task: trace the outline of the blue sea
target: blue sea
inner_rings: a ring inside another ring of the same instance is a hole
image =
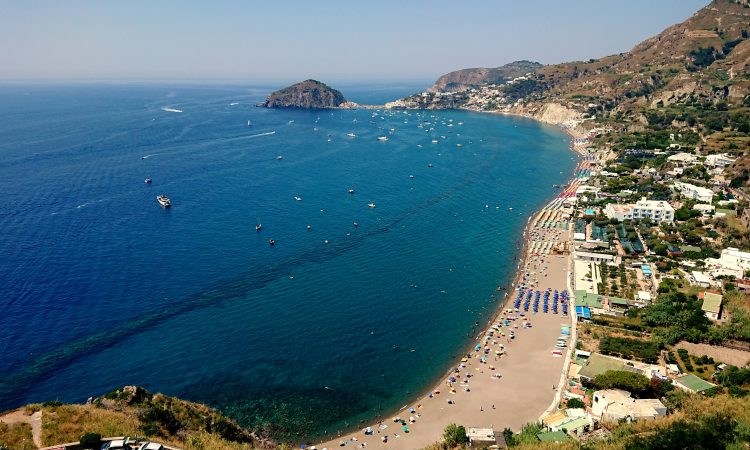
[[[0,410],[47,400],[79,402],[127,384],[210,404],[243,424],[280,437],[321,436],[388,413],[412,400],[450,367],[501,300],[514,269],[522,230],[530,214],[557,193],[551,185],[565,182],[576,163],[563,132],[526,119],[460,111],[270,110],[253,106],[278,86],[76,84],[0,86]],[[355,86],[342,89],[349,100],[379,104],[420,90],[422,86]],[[172,199],[172,209],[162,209],[155,199],[162,192]]]

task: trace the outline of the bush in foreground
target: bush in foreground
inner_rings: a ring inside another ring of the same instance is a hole
[[[446,445],[450,448],[452,448],[463,444],[468,443],[468,437],[466,436],[466,432],[465,427],[455,424],[448,424],[444,430],[443,435],[443,439]]]

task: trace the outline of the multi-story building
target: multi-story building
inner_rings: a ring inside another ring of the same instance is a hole
[[[674,209],[669,203],[662,201],[647,200],[643,199],[631,205],[625,204],[608,204],[605,208],[604,214],[609,218],[621,221],[647,218],[657,223],[664,222],[672,223],[674,220]]]
[[[672,223],[674,220],[674,209],[667,201],[658,201],[641,199],[632,208],[632,219],[640,219],[647,218],[657,223],[665,222]]]
[[[705,166],[716,167],[725,167],[734,163],[734,159],[725,154],[713,154],[707,156],[705,162]]]
[[[633,217],[633,206],[625,204],[619,204],[609,203],[605,208],[604,212],[607,217],[611,219],[615,219],[619,221],[631,220]]]
[[[683,197],[705,203],[711,203],[713,199],[714,194],[712,190],[687,183],[679,182],[675,182],[673,186],[676,191],[680,193]]]

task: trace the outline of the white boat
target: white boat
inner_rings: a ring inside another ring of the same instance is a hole
[[[369,203],[367,206],[370,208],[376,208],[376,204],[372,203]]]
[[[434,139],[432,141],[433,144],[437,144],[438,142],[438,140]]]
[[[152,179],[150,178],[146,178],[144,181],[145,184],[150,184],[152,183]]]
[[[433,164],[431,163],[430,163],[426,166],[429,168],[433,168]]]
[[[356,136],[356,134],[354,133],[347,133],[347,136],[350,137],[355,138]]]
[[[171,201],[167,196],[162,194],[163,195],[158,195],[156,198],[158,202],[162,207],[167,208],[171,207]]]
[[[282,160],[283,158],[283,156],[281,155],[279,155],[275,158],[278,160]]]
[[[262,227],[263,226],[259,223],[257,223],[255,227],[255,228],[257,232],[261,231]]]
[[[355,190],[351,188],[347,190],[348,193],[353,194],[354,194]]]
[[[247,126],[251,126],[252,124],[250,120],[247,121]]]
[[[296,196],[294,197],[295,201],[299,201],[298,202],[302,200],[302,198],[298,196]]]
[[[386,136],[379,136],[377,139],[381,141],[388,141],[388,137]]]

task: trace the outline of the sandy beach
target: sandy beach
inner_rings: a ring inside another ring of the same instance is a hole
[[[557,347],[562,328],[572,324],[575,309],[571,306],[565,316],[560,309],[557,314],[543,312],[540,300],[538,313],[534,313],[531,306],[526,313],[522,304],[520,310],[512,310],[519,291],[528,292],[569,291],[571,260],[567,250],[571,248],[574,226],[563,216],[562,207],[566,197],[574,195],[579,181],[574,179],[556,197],[530,219],[524,233],[524,249],[513,287],[508,290],[502,307],[466,354],[443,379],[428,392],[403,409],[388,416],[381,422],[318,444],[317,448],[338,448],[418,449],[439,441],[446,424],[455,423],[469,427],[493,428],[498,432],[507,427],[517,431],[526,423],[537,421],[547,411],[554,408],[564,369],[565,355],[573,343],[569,339],[565,348]]]

